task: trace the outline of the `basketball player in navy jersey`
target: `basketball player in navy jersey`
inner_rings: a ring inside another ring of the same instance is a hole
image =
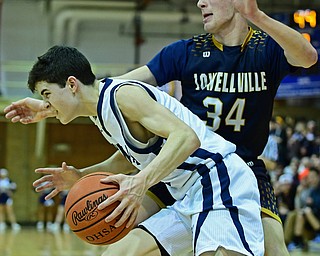
[[[268,16],[259,9],[255,0],[240,1],[236,0],[199,0],[197,4],[201,11],[203,18],[204,30],[209,33],[196,36],[188,40],[178,41],[164,48],[146,65],[120,77],[140,80],[159,86],[173,80],[180,80],[182,87],[182,95],[181,102],[204,121],[208,127],[237,145],[237,152],[248,164],[254,172],[258,180],[261,199],[266,255],[279,256],[289,255],[284,240],[282,227],[272,186],[267,175],[267,171],[263,162],[257,158],[262,153],[267,141],[269,132],[269,122],[272,115],[273,103],[279,84],[285,76],[301,67],[307,68],[316,63],[318,56],[316,49],[298,32]],[[249,26],[247,20],[264,31],[255,30]]]
[[[267,176],[265,167],[263,162],[256,159],[262,152],[267,140],[269,123],[272,114],[273,102],[278,87],[283,77],[301,67],[307,68],[316,63],[318,57],[316,49],[296,31],[268,16],[258,8],[256,0],[199,0],[198,5],[203,17],[204,29],[208,34],[199,35],[187,40],[178,41],[164,48],[146,65],[120,77],[139,80],[160,86],[172,80],[181,80],[183,95],[181,102],[206,122],[207,126],[216,132],[237,145],[237,152],[248,164],[254,172],[258,180],[261,197],[262,212],[265,240],[266,254],[280,256],[289,255],[284,242],[282,227],[271,184]],[[16,103],[19,108],[18,114],[12,112],[8,117],[12,116],[12,121],[19,121],[23,123],[35,122],[49,116],[54,116],[49,107],[44,109],[46,105],[33,99],[25,99]],[[248,25],[248,21],[264,31],[254,30]]]
[[[79,116],[89,116],[106,139],[119,150],[104,165],[106,171],[115,172],[131,170],[133,165],[140,171],[133,175],[115,174],[101,180],[105,183],[114,182],[119,184],[119,191],[100,204],[98,210],[116,202],[120,202],[116,209],[106,217],[106,223],[119,216],[115,226],[119,226],[128,219],[127,227],[131,225],[137,217],[141,203],[148,189],[161,181],[166,184],[169,192],[176,200],[172,206],[162,209],[140,224],[138,228],[132,230],[124,239],[130,241],[138,235],[144,246],[123,242],[121,255],[145,256],[150,255],[194,255],[198,256],[221,255],[248,255],[262,256],[264,252],[263,230],[260,214],[260,200],[258,186],[254,175],[248,166],[235,152],[236,146],[211,130],[194,114],[174,98],[152,86],[136,80],[110,79],[97,80],[92,72],[90,63],[77,49],[63,46],[54,46],[38,59],[29,74],[28,85],[31,91],[39,93],[55,113],[56,118],[63,124],[67,124]],[[50,168],[41,168],[37,170],[45,175],[34,182],[34,186],[40,191],[47,188],[53,188],[58,192],[70,187],[79,177],[89,172],[76,174],[72,171],[57,171]],[[114,255],[107,252],[103,255]]]

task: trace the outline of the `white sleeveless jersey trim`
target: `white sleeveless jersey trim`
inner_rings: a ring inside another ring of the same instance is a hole
[[[100,84],[100,95],[98,105],[98,115],[97,119],[91,118],[99,128],[103,135],[108,141],[116,146],[122,153],[137,169],[142,170],[154,159],[161,149],[166,140],[157,136],[145,143],[138,141],[132,136],[118,107],[115,96],[117,91],[121,86],[126,85],[137,86],[144,89],[152,98],[171,111],[179,118],[191,127],[199,137],[201,144],[200,148],[193,153],[185,162],[163,180],[168,186],[169,190],[176,199],[180,199],[200,175],[197,171],[200,166],[206,165],[207,169],[215,165],[215,161],[219,161],[228,154],[235,151],[236,147],[233,143],[227,141],[217,134],[207,129],[204,123],[198,117],[193,114],[174,98],[154,87],[150,85],[137,81],[118,80],[106,79],[105,82]],[[222,157],[215,157],[215,153]]]

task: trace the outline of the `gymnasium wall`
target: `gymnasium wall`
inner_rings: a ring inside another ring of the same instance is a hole
[[[17,183],[17,189],[14,195],[14,207],[16,211],[17,218],[19,222],[35,222],[37,219],[38,195],[32,186],[32,182],[41,176],[33,172],[35,169],[41,167],[59,167],[64,160],[69,165],[80,168],[103,161],[111,155],[116,150],[113,146],[106,142],[95,125],[90,120],[84,119],[78,120],[67,126],[62,125],[55,120],[51,120],[40,126],[35,124],[25,125],[19,124],[13,124],[2,119],[0,123],[0,127],[1,131],[0,136],[0,166],[7,168],[11,179]],[[43,134],[43,138],[39,138],[39,133]],[[43,126],[45,131],[40,131]]]

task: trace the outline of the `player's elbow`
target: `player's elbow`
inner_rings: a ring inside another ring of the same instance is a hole
[[[193,145],[194,150],[198,149],[201,145],[201,143],[198,136],[197,135],[192,129],[190,129],[187,134],[186,137],[189,145]]]
[[[302,52],[304,53],[302,54],[301,55],[301,51],[297,51],[294,55],[288,55],[285,53],[287,60],[291,65],[298,67],[308,68],[314,65],[318,60],[318,54],[317,50],[313,47],[312,46],[310,47],[304,47]]]
[[[196,135],[195,142],[195,147],[198,148],[201,146],[201,143],[199,138],[196,134],[195,137]]]
[[[309,49],[305,51],[305,63],[303,67],[306,68],[308,68],[312,66],[316,63],[317,63],[318,59],[318,53],[316,49],[312,47],[312,48]]]

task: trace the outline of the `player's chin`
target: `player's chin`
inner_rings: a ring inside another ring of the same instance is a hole
[[[206,24],[205,22],[203,26],[204,30],[205,31],[208,33],[213,33],[215,32],[215,28],[214,24],[207,22]]]
[[[60,122],[61,124],[65,125],[69,123],[75,119],[76,118],[70,118],[60,117],[56,116],[56,117]]]
[[[212,30],[210,25],[204,25],[204,31],[208,33],[212,33]]]

